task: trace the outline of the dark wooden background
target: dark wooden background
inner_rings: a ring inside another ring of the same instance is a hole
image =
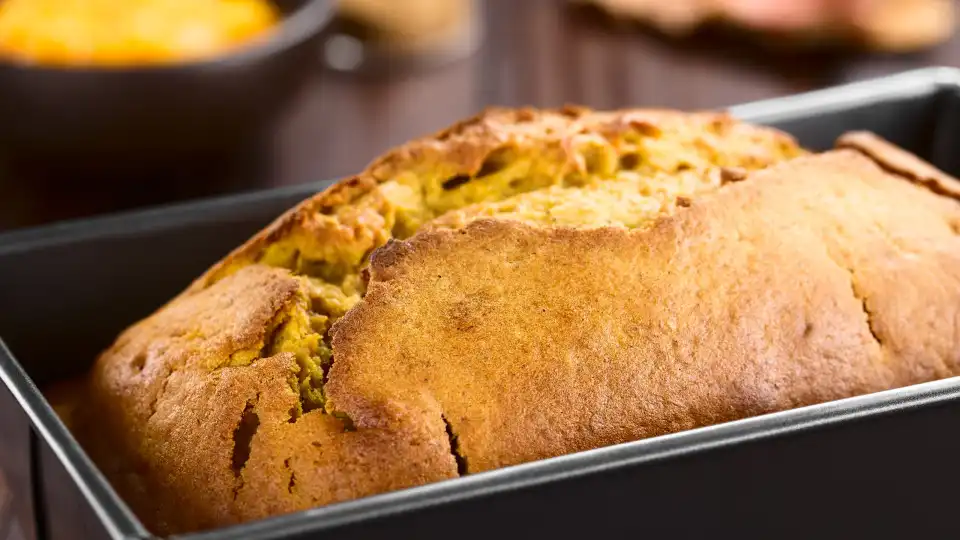
[[[618,26],[557,0],[481,0],[485,31],[483,45],[473,56],[439,69],[418,73],[396,73],[372,79],[324,71],[318,58],[314,79],[290,107],[253,174],[254,164],[238,164],[245,173],[214,171],[182,186],[160,181],[132,181],[126,186],[93,186],[66,178],[42,182],[0,170],[0,230],[192,198],[333,178],[356,172],[381,151],[411,138],[437,130],[490,104],[552,106],[573,102],[599,108],[634,106],[669,107],[688,109],[721,107],[929,65],[960,65],[960,38],[926,53],[901,56],[878,56],[848,53],[798,55],[766,52],[754,42],[708,35],[679,45],[638,29]]]

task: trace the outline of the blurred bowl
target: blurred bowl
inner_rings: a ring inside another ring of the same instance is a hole
[[[0,62],[0,152],[12,157],[41,156],[46,160],[77,159],[88,163],[104,160],[117,160],[144,165],[154,161],[176,160],[181,156],[198,156],[243,147],[251,140],[262,137],[316,67],[320,35],[334,12],[334,0],[271,0],[283,14],[272,36],[211,59],[178,64],[123,67],[51,67]]]

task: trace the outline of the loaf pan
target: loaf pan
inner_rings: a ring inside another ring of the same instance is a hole
[[[960,379],[948,379],[555,458],[185,537],[198,540],[306,538],[342,539],[559,538],[691,537],[818,538],[956,536],[952,486],[960,475]],[[124,326],[152,312],[210,264],[295,202],[328,185],[321,183],[28,230],[0,236],[0,462],[0,470],[15,494],[12,516],[25,540],[151,538],[73,440],[36,388],[83,372]],[[869,129],[957,175],[960,166],[960,71],[937,67],[780,99],[732,107],[735,116],[791,131],[808,149],[828,149],[843,131]]]

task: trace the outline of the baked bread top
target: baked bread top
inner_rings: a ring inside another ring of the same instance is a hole
[[[525,208],[527,218],[560,224],[636,225],[673,211],[675,199],[709,191],[745,173],[804,153],[790,137],[780,132],[739,122],[724,114],[649,110],[598,112],[571,106],[559,110],[491,109],[429,137],[406,144],[377,159],[360,175],[348,178],[294,208],[206,272],[183,294],[191,295],[246,266],[257,264],[287,269],[304,278],[310,300],[309,326],[320,336],[327,335],[330,325],[360,300],[365,288],[361,273],[373,251],[391,238],[405,238],[424,227],[454,227],[494,211],[516,219]],[[330,361],[329,343],[322,339],[305,347],[299,357],[302,368],[299,376],[305,411],[323,407],[321,375]],[[528,199],[538,201],[531,209]]]
[[[374,254],[366,297],[333,327],[334,357],[327,390],[332,407],[358,419],[370,414],[371,404],[400,402],[421,408],[423,417],[444,417],[456,439],[455,452],[471,473],[568,453],[960,374],[960,205],[883,168],[858,150],[846,148],[774,166],[691,202],[689,207],[644,229],[602,228],[585,230],[536,226],[505,220],[478,220],[459,230],[430,230],[404,242],[392,242]],[[922,181],[934,177],[956,191],[957,182],[916,162],[900,167],[896,158],[881,164]],[[844,138],[843,146],[856,145],[865,135]]]
[[[484,230],[489,217],[564,234],[605,236],[656,230],[661,220],[687,212],[691,202],[745,178],[750,172],[803,155],[791,138],[775,130],[747,125],[721,114],[642,110],[600,113],[572,107],[557,111],[492,110],[435,135],[406,145],[375,161],[367,170],[300,204],[209,270],[173,301],[123,333],[98,359],[90,375],[87,402],[72,415],[79,439],[150,530],[162,534],[199,530],[421,484],[487,468],[482,456],[469,456],[466,465],[451,448],[451,429],[463,429],[463,415],[450,419],[439,401],[424,409],[424,402],[386,394],[349,395],[366,384],[349,373],[363,362],[352,360],[336,369],[329,328],[359,303],[366,291],[365,269],[373,252],[392,238],[406,239],[420,230]],[[490,455],[489,464],[517,461]],[[560,446],[536,450],[545,456]],[[336,339],[348,339],[341,328]]]

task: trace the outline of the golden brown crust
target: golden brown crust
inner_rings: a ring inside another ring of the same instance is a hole
[[[380,246],[392,232],[384,184],[412,171],[475,176],[489,156],[505,148],[564,161],[563,171],[581,171],[592,166],[576,148],[584,139],[599,138],[616,151],[639,133],[649,138],[654,169],[669,171],[689,157],[703,156],[701,166],[759,168],[801,153],[790,137],[774,130],[743,124],[723,114],[639,110],[604,113],[569,107],[556,111],[492,109],[433,136],[406,144],[371,164],[366,172],[345,180],[290,210],[195,281],[186,291],[151,316],[130,328],[98,359],[90,377],[89,399],[76,433],[147,527],[160,535],[198,530],[307,508],[458,476],[442,410],[429,402],[359,397],[350,403],[349,416],[319,399],[307,404],[302,390],[323,375],[303,375],[325,361],[314,345],[333,311],[315,312],[321,299],[312,292],[332,285],[267,265],[267,252],[292,238],[318,251],[350,247],[352,256]],[[340,307],[349,306],[345,287]],[[308,388],[315,398],[323,388]]]
[[[960,240],[955,229],[960,205],[886,172],[859,152],[840,150],[774,167],[701,199],[649,230],[536,228],[504,221],[478,221],[459,231],[433,230],[380,249],[373,259],[367,297],[333,327],[335,362],[327,388],[333,405],[351,415],[370,399],[401,401],[448,420],[470,473],[561,454],[960,374]]]
[[[261,350],[271,321],[295,297],[299,284],[282,271],[252,266],[206,290],[203,294],[177,301],[122,334],[112,348],[104,353],[95,365],[90,380],[89,405],[78,433],[88,450],[143,519],[159,530],[166,530],[167,523],[180,519],[191,526],[201,525],[204,514],[228,517],[222,495],[235,487],[229,464],[233,447],[232,434],[249,393],[256,393],[256,386],[246,389],[235,383],[234,369],[220,367],[235,353],[249,349]],[[219,391],[204,395],[196,391],[219,382]],[[172,503],[179,492],[189,504]],[[161,484],[178,485],[176,493]],[[204,463],[194,472],[190,464]],[[267,365],[254,362],[257,370]],[[177,422],[178,415],[187,422]]]
[[[205,529],[456,476],[456,465],[449,452],[442,419],[409,415],[401,404],[377,403],[365,416],[356,418],[357,429],[319,410],[299,415],[299,397],[290,384],[298,369],[292,353],[255,358],[231,366],[228,359],[249,348],[264,349],[270,322],[297,300],[301,284],[285,271],[254,265],[232,274],[209,288],[179,300],[124,334],[94,367],[86,424],[78,427],[78,434],[91,433],[83,442],[138,515],[156,532],[167,533]]]

